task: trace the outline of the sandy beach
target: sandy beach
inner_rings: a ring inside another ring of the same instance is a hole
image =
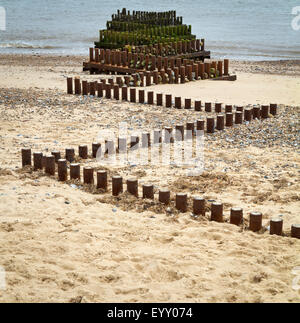
[[[21,168],[21,148],[26,147],[45,153],[58,150],[63,154],[66,147],[73,147],[77,151],[79,145],[87,144],[90,150],[100,131],[108,128],[116,133],[120,122],[127,122],[132,131],[146,131],[208,117],[209,113],[173,109],[90,97],[86,98],[66,94],[66,77],[79,75],[82,79],[97,80],[100,76],[82,72],[82,62],[89,58],[80,56],[0,55],[0,243],[0,265],[6,271],[6,290],[0,290],[0,302],[295,302],[300,302],[300,290],[292,289],[293,269],[300,265],[300,240],[289,237],[291,225],[300,222],[299,146],[300,114],[300,61],[253,62],[230,61],[230,71],[237,74],[237,82],[204,80],[185,84],[151,86],[148,90],[211,102],[221,102],[234,105],[279,104],[279,112],[276,117],[237,126],[205,137],[205,170],[201,176],[187,178],[185,170],[174,166],[130,165],[121,167],[107,166],[109,176],[119,174],[124,178],[137,177],[140,183],[154,183],[156,194],[159,188],[166,187],[174,194],[180,192],[188,193],[189,201],[193,195],[203,196],[208,201],[223,201],[225,219],[228,220],[231,207],[243,207],[246,222],[251,211],[262,211],[265,230],[257,234],[226,223],[221,224],[209,221],[209,207],[206,217],[192,217],[190,208],[185,214],[176,212],[173,203],[168,209],[157,202],[157,194],[154,202],[139,200],[125,193],[118,198],[75,182],[61,183],[43,173]],[[284,221],[284,237],[270,236],[268,229],[270,218],[280,215]],[[101,169],[95,160],[79,160],[81,164]]]

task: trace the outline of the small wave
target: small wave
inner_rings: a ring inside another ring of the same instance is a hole
[[[24,43],[0,43],[0,48],[12,48],[29,49],[55,49],[60,47],[51,46],[47,45],[44,46],[40,45],[35,45]]]

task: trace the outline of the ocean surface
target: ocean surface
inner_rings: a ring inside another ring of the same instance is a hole
[[[6,9],[6,31],[0,30],[0,53],[47,53],[64,55],[79,54],[87,54],[88,50],[99,37],[99,29],[106,28],[106,21],[111,19],[111,15],[124,7],[130,10],[159,11],[177,10],[177,16],[183,16],[184,24],[192,24],[192,31],[197,37],[206,39],[206,49],[212,51],[212,57],[255,60],[300,59],[300,30],[296,31],[292,29],[292,21],[296,16],[292,14],[292,9],[300,4],[300,0],[217,0],[211,1],[205,0],[163,0],[159,1],[117,0],[64,0],[0,0],[0,6]]]

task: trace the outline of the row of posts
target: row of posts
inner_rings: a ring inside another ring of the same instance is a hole
[[[45,173],[53,177],[56,172],[56,162],[57,166],[58,180],[64,182],[68,180],[68,168],[67,159],[60,159],[56,160],[56,156],[52,155],[45,158]],[[249,230],[256,232],[263,230],[262,221],[263,217],[261,212],[251,212],[249,220]],[[211,204],[210,213],[211,211],[210,220],[222,223],[224,220],[223,203],[215,202]],[[193,215],[200,216],[206,216],[206,202],[204,198],[200,197],[193,197]],[[184,213],[188,212],[188,195],[185,193],[177,193],[175,199],[175,206],[178,211]],[[98,170],[96,174],[97,181],[96,185],[97,189],[103,190],[104,192],[108,191],[108,173],[104,170]],[[232,208],[230,212],[230,223],[240,226],[244,224],[243,209],[239,208]],[[111,180],[112,190],[112,195],[117,196],[123,193],[123,178],[120,176],[113,176]],[[270,224],[270,234],[283,235],[283,220],[279,217],[271,219]],[[83,180],[84,184],[95,185],[94,174],[94,168],[90,167],[83,167]],[[134,178],[126,180],[127,188],[127,192],[137,198],[139,197],[138,186],[138,180]],[[76,163],[70,163],[70,180],[81,180],[81,175],[80,164]],[[142,187],[142,197],[145,199],[154,199],[154,186],[151,184],[144,184]],[[161,189],[159,192],[159,202],[168,205],[171,203],[171,192],[167,189]],[[23,167],[27,166],[31,166],[31,149],[22,149],[22,163]],[[34,153],[34,170],[43,169],[43,153]],[[300,239],[300,224],[291,226],[291,237]]]

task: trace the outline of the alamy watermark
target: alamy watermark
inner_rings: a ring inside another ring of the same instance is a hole
[[[165,128],[163,132],[161,129],[155,129],[151,131],[135,131],[131,134],[126,122],[119,123],[119,130],[115,133],[110,129],[101,130],[98,134],[97,138],[97,142],[101,143],[101,148],[98,149],[96,161],[102,166],[117,166],[119,167],[149,165],[157,167],[170,166],[184,168],[187,172],[187,176],[198,176],[202,174],[204,169],[204,132],[195,130],[184,130],[183,127],[173,130],[170,128]]]
[[[300,29],[300,6],[297,6],[292,8],[292,15],[296,15],[297,16],[293,18],[291,24],[292,29],[295,31],[299,31]]]
[[[299,291],[300,289],[300,266],[293,268],[292,273],[292,274],[296,276],[293,280],[292,282],[292,286],[293,290]]]
[[[6,12],[5,8],[0,6],[0,31],[5,31],[6,29]]]
[[[5,270],[1,265],[0,268],[0,291],[2,290],[6,290],[6,274]]]

